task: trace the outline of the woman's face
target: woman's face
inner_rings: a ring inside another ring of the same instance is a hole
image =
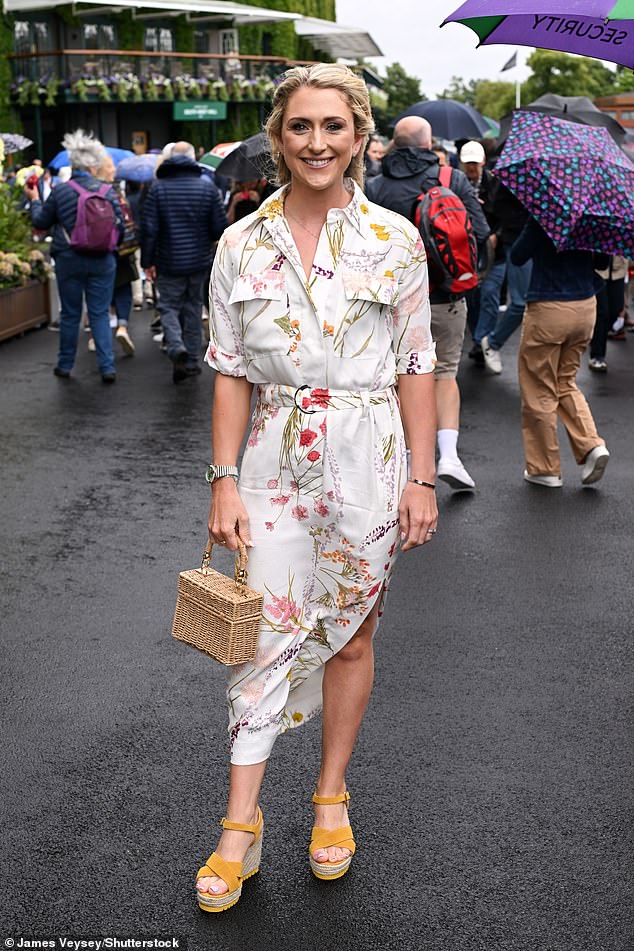
[[[367,150],[367,154],[369,158],[377,162],[381,161],[385,153],[385,149],[381,142],[377,141],[372,141],[369,145]]]
[[[355,134],[353,114],[344,96],[334,89],[321,89],[313,87],[301,87],[289,97],[281,127],[280,148],[294,184],[302,184],[310,188],[321,191],[341,185],[344,174],[350,163],[352,157],[361,147],[362,137]]]

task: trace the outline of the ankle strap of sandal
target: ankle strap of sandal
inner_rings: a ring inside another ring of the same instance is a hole
[[[351,798],[348,791],[345,792],[333,797],[324,797],[320,796],[315,793],[312,798],[313,803],[321,805],[326,805],[344,803],[347,807]]]
[[[255,835],[258,833],[262,819],[262,815],[259,805],[258,807],[258,817],[256,823],[252,824],[239,823],[231,821],[223,817],[220,822],[221,826],[225,829],[233,831],[239,831],[251,833]]]

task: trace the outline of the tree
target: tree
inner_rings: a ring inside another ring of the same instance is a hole
[[[516,94],[514,83],[501,80],[478,80],[475,89],[474,105],[477,110],[484,115],[495,119],[499,119],[515,108]]]
[[[616,82],[616,73],[597,60],[586,57],[579,57],[560,52],[538,49],[527,58],[527,64],[533,73],[523,85],[522,102],[529,102],[546,93],[553,93],[566,96],[587,96],[592,99],[613,93]]]
[[[390,119],[394,119],[402,112],[415,103],[427,98],[421,93],[420,80],[407,74],[404,68],[398,63],[394,63],[386,67],[386,76],[383,87],[383,91],[387,96],[387,113]]]
[[[452,76],[449,86],[439,94],[439,99],[450,99],[475,106],[476,93],[478,85],[482,80],[471,80],[467,83],[460,77],[456,76]]]

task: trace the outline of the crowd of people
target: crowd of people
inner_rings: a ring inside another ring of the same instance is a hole
[[[276,88],[266,129],[277,190],[255,178],[222,189],[186,141],[167,144],[151,184],[139,192],[117,183],[115,168],[102,144],[80,130],[64,137],[72,168],[68,180],[42,195],[36,182],[25,183],[25,207],[35,228],[50,234],[61,306],[56,376],[67,381],[74,368],[84,301],[103,383],[117,379],[109,310],[116,314],[115,342],[133,353],[128,323],[141,271],[153,293],[175,384],[201,373],[203,309],[209,284],[209,340],[204,359],[216,372],[212,414],[211,502],[207,525],[212,544],[249,548],[249,582],[264,598],[256,655],[229,672],[230,791],[220,843],[196,874],[196,900],[204,912],[223,912],[238,903],[244,882],[260,868],[264,823],[258,795],[277,736],[306,722],[323,708],[322,757],[312,800],[315,812],[308,862],[314,876],[332,882],[348,872],[357,848],[348,814],[346,772],[373,685],[373,642],[397,553],[431,543],[438,532],[437,477],[457,491],[472,491],[476,484],[458,453],[461,400],[458,380],[467,327],[472,337],[468,372],[502,373],[501,350],[520,325],[519,368],[526,481],[551,489],[562,485],[557,422],[564,422],[584,486],[601,480],[610,456],[575,377],[589,344],[591,368],[605,371],[606,337],[625,335],[629,322],[623,296],[627,264],[596,251],[558,251],[544,230],[493,173],[483,142],[464,141],[455,152],[435,140],[428,121],[412,115],[397,121],[389,144],[374,135],[368,91],[359,76],[337,63],[292,68]]]
[[[502,373],[502,350],[511,336],[522,326],[519,367],[526,455],[526,479],[550,486],[559,485],[561,474],[556,439],[556,416],[565,420],[578,462],[602,444],[574,378],[583,354],[588,349],[588,367],[594,372],[606,372],[608,340],[623,341],[634,326],[625,301],[630,263],[620,256],[584,255],[585,278],[579,282],[576,267],[581,254],[574,252],[570,269],[560,269],[563,259],[559,254],[553,264],[559,280],[553,296],[559,313],[570,300],[575,333],[558,340],[556,358],[552,341],[539,351],[533,319],[544,300],[544,261],[537,238],[529,253],[521,253],[531,215],[494,174],[495,150],[492,140],[458,141],[453,149],[433,138],[433,130],[426,120],[411,116],[397,122],[390,142],[371,132],[363,154],[364,190],[370,200],[413,221],[421,198],[448,173],[444,183],[464,204],[478,249],[478,283],[457,293],[434,285],[430,289],[432,332],[436,345],[435,389],[437,420],[438,477],[455,490],[474,490],[475,481],[458,454],[460,408],[459,369],[467,327],[472,338],[467,357],[492,375]],[[28,172],[39,166],[38,176],[27,177],[22,204],[40,238],[46,233],[54,265],[60,304],[58,358],[54,373],[68,379],[74,366],[82,320],[90,333],[88,348],[94,351],[104,383],[116,382],[115,345],[127,356],[136,352],[130,325],[131,312],[149,305],[156,309],[151,328],[171,362],[175,384],[200,374],[209,280],[216,244],[226,227],[255,213],[274,186],[261,177],[236,183],[219,178],[188,142],[167,143],[157,163],[152,183],[121,182],[108,151],[94,137],[79,130],[64,137],[71,164],[53,175],[35,159]],[[82,191],[110,204],[113,248],[99,255],[74,247],[72,237],[81,204]],[[585,419],[589,428],[575,443],[575,420]],[[15,167],[7,171],[7,182],[20,183],[20,172]],[[578,299],[586,300],[587,318],[578,319]],[[562,407],[569,397],[570,413]]]

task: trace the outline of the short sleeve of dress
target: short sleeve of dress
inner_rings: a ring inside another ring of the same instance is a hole
[[[237,377],[246,377],[246,364],[239,305],[229,303],[234,281],[231,264],[230,251],[223,237],[218,246],[211,274],[209,293],[209,320],[210,342],[204,360],[213,368],[225,375]]]
[[[393,322],[393,350],[395,354],[397,374],[424,374],[433,372],[436,362],[436,352],[431,333],[431,311],[429,299],[428,276],[425,250],[421,239],[418,235],[412,243],[411,254],[400,275],[398,298],[392,312]]]

